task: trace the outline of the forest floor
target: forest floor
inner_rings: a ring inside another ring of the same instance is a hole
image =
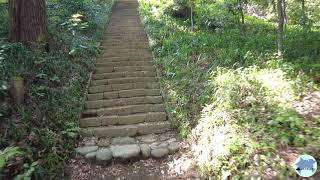
[[[140,179],[149,180],[172,179],[199,179],[198,175],[193,167],[193,163],[189,149],[189,143],[184,142],[182,146],[180,151],[174,154],[161,159],[149,159],[132,162],[128,164],[120,164],[118,163],[105,166],[98,165],[86,161],[82,158],[78,157],[73,158],[68,161],[67,167],[66,174],[69,179],[76,180],[100,180],[98,179],[113,180],[115,179],[120,180],[124,179],[127,180],[142,180]]]

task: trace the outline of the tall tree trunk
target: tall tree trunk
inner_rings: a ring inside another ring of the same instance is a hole
[[[282,57],[283,56],[283,52],[284,48],[283,41],[284,37],[283,39],[284,20],[283,5],[283,0],[277,0],[278,17],[278,24],[277,37],[277,41],[278,55]]]
[[[50,39],[47,27],[46,6],[45,0],[9,0],[10,27],[9,38],[12,41],[17,42],[21,42],[27,46],[32,48],[36,48],[40,46],[49,43]]]

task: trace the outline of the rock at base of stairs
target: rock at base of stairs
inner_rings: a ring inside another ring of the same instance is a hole
[[[169,152],[170,151],[166,148],[157,148],[159,149],[155,149],[151,150],[151,156],[156,158],[160,158],[166,156]]]
[[[139,146],[136,144],[132,145],[121,145],[111,146],[110,148],[113,154],[113,157],[117,159],[124,160],[130,159],[139,156],[140,152],[141,151]]]
[[[78,147],[76,150],[76,152],[82,155],[85,155],[91,152],[95,152],[98,148],[98,146],[86,146],[82,147]]]
[[[111,138],[103,138],[95,139],[98,146],[86,146],[80,147],[76,149],[77,153],[83,155],[86,160],[90,162],[95,162],[101,165],[105,165],[109,164],[112,160],[123,163],[140,159],[145,159],[150,157],[157,158],[161,158],[169,154],[172,154],[179,150],[180,144],[175,137],[173,138],[173,132],[168,132],[163,134],[152,134],[134,137],[118,137],[110,139]]]
[[[97,152],[93,151],[95,152],[91,152],[85,155],[85,159],[90,160],[90,161],[95,159]]]
[[[151,148],[146,144],[141,144],[140,146],[141,152],[143,157],[146,158],[150,157],[151,152]]]
[[[109,148],[102,148],[104,149],[99,149],[96,153],[96,159],[98,163],[99,164],[103,165],[104,164],[110,163],[112,159],[113,155],[112,150],[111,152]]]
[[[115,137],[117,138],[112,138],[111,140],[111,144],[114,145],[126,145],[133,144],[137,143],[136,139],[131,137]]]
[[[180,146],[179,143],[175,142],[171,142],[168,146],[169,154],[172,154],[179,150]]]

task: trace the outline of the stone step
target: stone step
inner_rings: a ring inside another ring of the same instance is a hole
[[[135,72],[117,72],[111,73],[93,74],[92,76],[92,80],[112,79],[117,78],[134,77],[156,77],[156,72],[152,71],[139,71]]]
[[[84,128],[81,130],[81,134],[86,137],[92,137],[92,136],[100,138],[101,137],[110,137],[108,138],[115,137],[121,137],[141,135],[155,133],[155,134],[162,133],[166,132],[170,130],[170,123],[167,121],[163,121],[161,122],[156,122],[142,123],[131,125],[110,126],[98,127],[94,127]]]
[[[97,74],[107,73],[118,72],[127,72],[144,71],[156,71],[155,67],[153,66],[121,66],[117,67],[102,67],[96,68],[94,73]]]
[[[121,45],[116,45],[118,46],[110,45],[104,45],[100,46],[100,49],[104,51],[106,51],[104,50],[110,51],[114,50],[120,52],[127,51],[131,51],[135,50],[137,51],[141,51],[145,52],[146,51],[151,53],[150,49],[148,45],[132,45],[125,44]]]
[[[113,84],[125,84],[129,83],[144,82],[149,82],[147,83],[153,82],[157,82],[158,79],[155,77],[127,77],[123,78],[107,79],[96,80],[92,80],[90,84],[92,86],[90,87],[97,86]]]
[[[137,35],[133,34],[129,35],[131,34],[126,35],[123,34],[119,35],[112,35],[106,36],[105,40],[102,41],[102,43],[107,42],[120,42],[118,41],[125,42],[138,41],[143,40],[145,41],[147,37],[146,35]]]
[[[144,44],[141,43],[147,43],[147,38],[145,37],[146,38],[141,38],[133,39],[135,38],[125,39],[113,39],[115,40],[110,39],[106,40],[103,42],[101,42],[105,45],[110,45],[114,46],[114,49],[122,45],[126,45],[130,46],[135,45],[139,46],[140,45],[145,45],[145,47],[148,47],[148,45]],[[139,44],[133,43],[136,42],[139,41],[141,42]],[[139,48],[137,48],[137,49],[139,53]]]
[[[128,16],[123,16],[123,15],[116,17],[118,16],[111,16],[110,21],[110,22],[115,24],[116,25],[125,25],[128,23],[126,22],[130,22],[135,21],[135,24],[139,24],[140,23],[139,18],[135,16],[130,16],[128,13]],[[130,14],[136,13],[135,12],[135,11],[131,11]],[[127,18],[127,19],[123,19],[123,18]],[[129,20],[127,21],[125,20]]]
[[[149,45],[133,45],[124,44],[120,45],[116,45],[118,46],[110,45],[104,45],[100,46],[100,49],[103,51],[108,50],[119,49],[116,51],[118,51],[122,52],[127,50],[130,51],[134,50],[141,51],[148,51],[150,53],[152,52],[150,48],[149,49]]]
[[[148,35],[144,32],[138,31],[129,31],[131,32],[125,31],[108,31],[104,33],[104,35],[106,39],[110,37],[108,36],[128,36],[132,35],[136,36],[140,35],[138,36],[144,36]]]
[[[129,24],[121,25],[117,25],[112,22],[110,22],[109,27],[110,27],[107,32],[118,30],[124,32],[128,31],[126,30],[131,31],[135,31],[139,30],[140,32],[143,31],[143,28],[141,24]]]
[[[117,27],[124,27],[133,28],[137,27],[141,28],[143,27],[141,23],[136,19],[132,19],[131,17],[128,21],[123,20],[125,19],[116,20],[115,18],[111,18],[110,24],[109,25],[110,29]],[[124,31],[127,29],[122,29],[120,30]],[[127,17],[122,17],[125,18]],[[121,23],[120,25],[118,24]],[[119,22],[116,22],[117,21]]]
[[[107,92],[108,92],[110,86],[111,86],[111,90],[110,91],[130,90],[131,89],[159,89],[160,86],[159,85],[157,82],[137,82],[133,83],[130,83],[118,84],[104,85],[100,86],[90,87],[92,91],[89,93]]]
[[[127,61],[154,61],[151,59],[153,58],[149,56],[143,57],[137,57],[139,56],[133,57],[129,57],[125,56],[123,57],[111,57],[105,58],[107,57],[101,57],[98,59],[97,59],[96,63],[112,62]]]
[[[143,55],[141,56],[147,55],[151,55],[151,52],[147,49],[132,49],[128,50],[130,49],[125,50],[121,49],[117,49],[113,48],[114,49],[108,49],[104,50],[103,54],[110,56],[119,56],[119,54],[124,55],[129,55],[127,56],[134,55]]]
[[[126,20],[137,20],[139,24],[140,22],[140,18],[136,16],[127,16],[126,19],[123,19],[123,15],[121,16],[111,16],[110,21],[121,22],[126,22]]]
[[[119,32],[135,31],[143,31],[143,28],[139,26],[133,27],[125,26],[121,26],[115,27],[116,26],[112,27],[107,31],[110,32],[117,32],[121,31]]]
[[[118,35],[106,36],[106,37],[102,42],[102,43],[105,42],[110,42],[115,41],[115,42],[119,41],[124,42],[135,40],[139,40],[144,39],[144,41],[147,37],[147,35],[143,34],[145,35],[135,35],[135,33],[131,34],[130,36],[130,34],[126,35]]]
[[[91,127],[96,127],[114,125],[128,125],[141,123],[146,122],[157,122],[166,121],[167,117],[166,118],[166,113],[162,112],[153,112],[149,113],[143,113],[130,115],[122,116],[106,116],[100,117],[84,118],[80,120],[80,125],[82,128]]]
[[[112,58],[116,57],[123,58],[130,58],[128,57],[134,58],[132,57],[139,58],[150,58],[151,60],[152,56],[151,53],[141,53],[135,52],[137,53],[129,53],[113,54],[105,54],[107,53],[102,54],[102,56],[100,57],[105,58]]]
[[[130,28],[141,27],[142,29],[142,25],[137,20],[134,22],[133,20],[126,22],[124,22],[124,20],[119,21],[121,22],[112,21],[111,20],[109,25],[112,25],[108,27],[110,27],[110,29],[116,27],[126,27]],[[123,30],[125,30],[124,28]],[[119,24],[120,23],[122,24]]]
[[[88,93],[91,94],[102,92],[116,91],[134,89],[159,89],[160,86],[159,85],[157,82],[137,82],[133,83],[115,84],[97,86],[89,87],[89,89]]]
[[[102,116],[121,115],[127,115],[139,113],[156,112],[164,112],[164,108],[162,104],[145,104],[141,105],[132,105],[115,107],[99,109],[95,110],[97,109],[84,110],[83,113],[83,117],[97,117]]]
[[[160,95],[160,90],[158,89],[131,89],[129,90],[113,91],[105,92],[101,93],[87,94],[87,100],[90,101],[108,99],[124,98],[131,97],[150,96],[156,96]]]
[[[144,47],[148,47],[148,45],[149,47],[148,42],[140,41],[142,42],[129,42],[125,43],[121,42],[102,42],[101,46],[102,45],[103,46],[107,46],[118,47],[122,46],[126,45],[124,46],[134,47],[136,46],[137,48],[142,46]]]
[[[147,38],[147,35],[145,34],[138,34],[134,33],[130,34],[123,34],[123,33],[119,35],[112,34],[114,35],[109,35],[104,37],[106,38],[101,42],[115,41],[120,41],[120,40],[124,42],[129,41],[133,39],[143,39]]]
[[[128,62],[123,61],[121,62],[110,62],[96,63],[96,66],[99,67],[103,67],[105,66],[112,67],[129,66],[152,66],[153,64],[153,62],[151,61],[126,61]]]
[[[136,105],[143,104],[158,104],[162,103],[162,97],[160,96],[146,96],[142,97],[138,97],[120,98],[116,99],[102,100],[86,101],[85,104],[85,108],[88,109],[95,109],[111,107],[118,106]]]

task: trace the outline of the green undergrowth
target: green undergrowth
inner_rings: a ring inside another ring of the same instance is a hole
[[[82,0],[78,1],[58,0],[51,0],[47,2],[48,25],[53,42],[49,52],[42,50],[30,50],[17,43],[12,43],[5,40],[8,33],[8,17],[6,13],[1,13],[0,26],[0,34],[3,38],[0,41],[0,123],[0,179],[42,179],[46,178],[53,179],[64,179],[64,164],[72,152],[79,132],[78,120],[84,91],[90,72],[94,66],[94,59],[100,53],[99,44],[108,21],[113,2],[112,0]],[[16,77],[23,77],[26,89],[26,98],[24,104],[17,107],[13,104],[10,94],[10,79]],[[7,12],[6,6],[1,5],[0,12]]]
[[[192,150],[199,172],[205,177],[243,179],[251,177],[260,178],[273,178],[296,177],[294,170],[282,158],[278,152],[290,148],[302,148],[305,153],[309,153],[319,160],[319,141],[320,135],[319,120],[315,119],[317,127],[309,127],[305,119],[299,116],[292,107],[292,103],[300,98],[305,92],[318,90],[319,76],[320,32],[317,28],[308,31],[296,26],[287,26],[285,32],[285,56],[279,59],[276,55],[276,29],[273,23],[256,19],[250,16],[246,17],[245,31],[238,27],[233,17],[211,5],[211,15],[203,11],[194,17],[195,25],[192,30],[189,20],[175,18],[167,11],[172,5],[173,1],[140,0],[140,14],[146,30],[151,38],[151,44],[157,66],[160,71],[160,81],[165,93],[165,105],[173,125],[179,130],[180,134],[193,140]],[[213,18],[220,20],[213,30],[211,26],[202,24]]]

